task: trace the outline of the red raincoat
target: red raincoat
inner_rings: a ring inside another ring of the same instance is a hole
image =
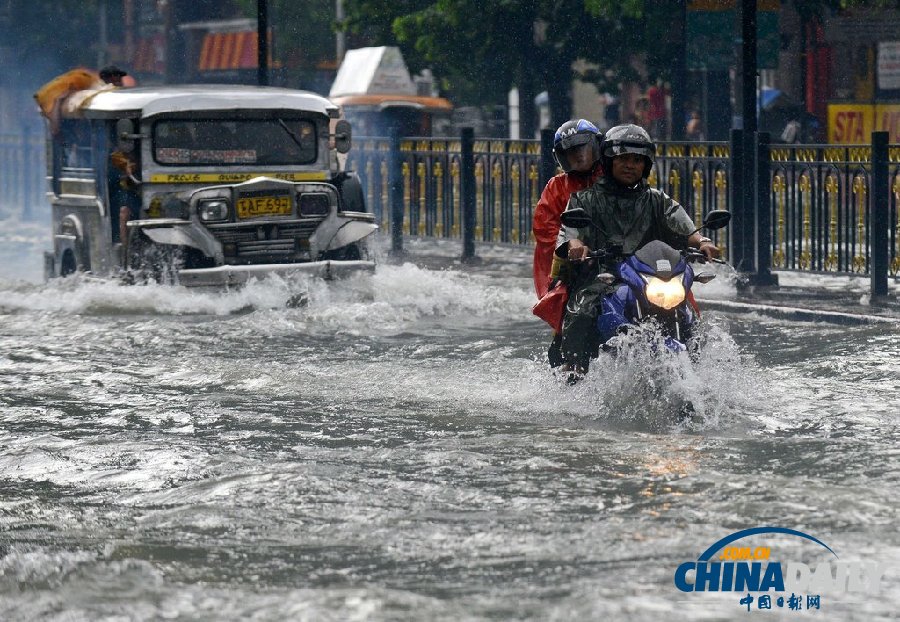
[[[553,256],[560,227],[560,215],[565,209],[571,194],[588,187],[602,175],[602,169],[598,164],[591,175],[575,175],[563,173],[551,178],[542,193],[533,215],[533,232],[536,243],[534,252],[533,271],[534,284],[538,298],[542,298],[548,291]]]

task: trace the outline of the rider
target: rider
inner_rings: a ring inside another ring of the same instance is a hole
[[[550,179],[542,192],[533,216],[533,232],[536,243],[533,264],[533,280],[538,299],[547,295],[551,279],[557,277],[560,261],[553,256],[560,228],[560,215],[565,208],[571,194],[588,187],[603,174],[600,164],[600,145],[603,135],[595,125],[586,119],[574,119],[564,123],[555,132],[553,144],[553,155],[559,167],[563,172]],[[559,353],[560,335],[556,334],[550,348],[549,357],[552,365],[557,366],[562,363]]]
[[[592,249],[604,249],[611,246],[620,247],[623,254],[631,254],[648,242],[659,239],[678,249],[695,246],[709,258],[719,257],[720,250],[707,238],[696,232],[694,224],[682,206],[660,190],[651,188],[647,180],[654,161],[656,146],[646,131],[639,126],[628,124],[609,129],[601,146],[601,164],[606,175],[589,188],[571,195],[567,209],[583,208],[596,226],[578,230],[561,227],[555,255],[573,262],[585,261]],[[593,278],[581,279],[575,277],[570,286],[570,295],[563,324],[562,353],[571,370],[578,374],[586,373],[590,359],[598,349],[596,324],[600,300],[609,286]]]

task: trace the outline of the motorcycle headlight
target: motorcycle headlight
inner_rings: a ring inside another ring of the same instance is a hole
[[[212,200],[205,200],[200,202],[198,208],[199,219],[206,222],[224,220],[228,218],[229,210],[229,206],[227,201],[223,199],[214,199]]]
[[[645,289],[645,293],[648,300],[652,305],[668,310],[673,308],[684,301],[686,295],[685,290],[680,278],[673,278],[666,281],[654,276],[648,279]]]

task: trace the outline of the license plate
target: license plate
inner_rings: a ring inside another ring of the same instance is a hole
[[[239,218],[244,219],[264,216],[281,215],[291,215],[291,205],[290,196],[285,195],[281,196],[258,196],[237,199],[237,214]]]

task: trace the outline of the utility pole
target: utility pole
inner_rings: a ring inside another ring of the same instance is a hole
[[[258,62],[257,80],[259,86],[268,86],[269,82],[268,67],[268,15],[267,0],[257,0],[257,16],[258,24],[257,29],[258,47],[257,64]]]
[[[97,56],[97,62],[96,66],[100,68],[106,65],[108,60],[108,8],[106,0],[101,0],[98,7],[99,17],[99,38]]]
[[[757,115],[757,79],[758,73],[757,50],[757,0],[741,0],[741,7],[742,48],[741,55],[741,93],[743,128],[747,135],[752,135],[758,130]]]
[[[339,29],[336,32],[336,56],[337,66],[340,66],[344,56],[346,48],[346,36],[343,30],[343,23],[345,16],[344,11],[343,0],[336,0],[336,21]]]
[[[125,57],[129,63],[134,63],[135,55],[135,24],[133,0],[123,0],[124,41],[125,49]]]

